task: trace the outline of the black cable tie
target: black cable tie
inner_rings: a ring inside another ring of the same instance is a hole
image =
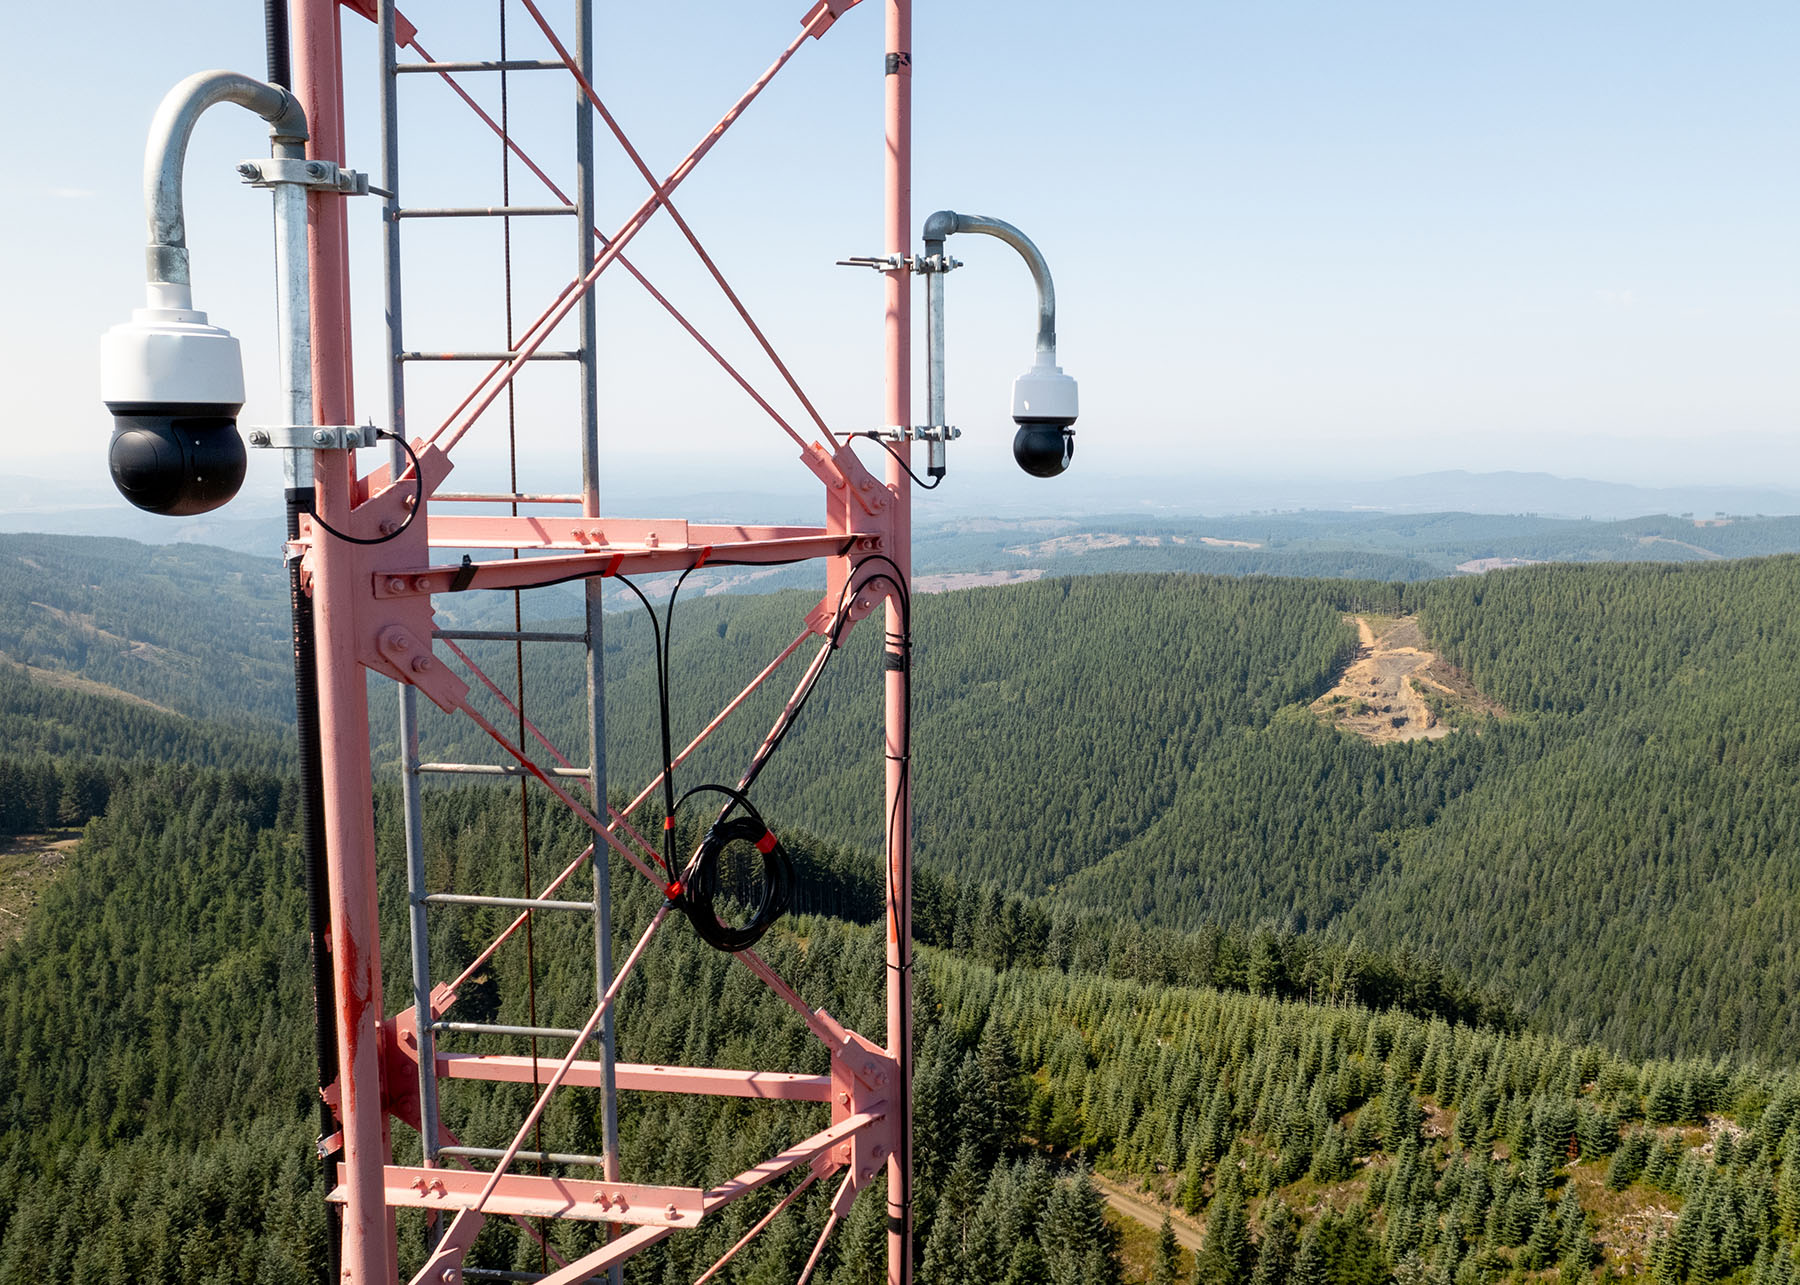
[[[903,672],[906,667],[905,656],[901,651],[884,651],[883,668],[885,672]]]
[[[459,568],[451,580],[449,587],[449,592],[462,592],[467,590],[475,575],[476,567],[470,555],[464,554]]]

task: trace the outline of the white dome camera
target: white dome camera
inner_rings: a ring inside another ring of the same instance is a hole
[[[1032,240],[1011,224],[990,217],[940,210],[928,217],[923,232],[925,253],[918,269],[926,273],[928,304],[928,382],[934,433],[931,471],[934,476],[943,474],[942,450],[949,431],[945,427],[943,383],[944,275],[961,263],[944,255],[945,239],[959,233],[975,233],[993,237],[1011,246],[1027,262],[1037,290],[1037,326],[1034,365],[1014,382],[1011,414],[1018,426],[1013,443],[1014,459],[1027,474],[1046,478],[1058,476],[1070,466],[1074,447],[1072,426],[1078,417],[1078,384],[1057,365],[1054,287],[1047,262]]]
[[[201,114],[217,103],[230,102],[254,111],[268,123],[277,157],[300,157],[307,134],[304,113],[289,90],[226,71],[203,71],[186,78],[164,97],[153,120],[145,152],[144,189],[148,230],[146,307],[135,310],[130,321],[107,331],[101,344],[101,393],[115,423],[109,450],[110,473],[121,494],[138,508],[163,515],[186,516],[213,511],[236,496],[246,473],[246,453],[235,424],[245,396],[239,342],[193,306],[183,203],[183,167],[190,135]]]
[[[1078,383],[1054,364],[1037,364],[1016,380],[1013,389],[1012,415],[1018,426],[1013,443],[1014,459],[1026,473],[1040,477],[1054,477],[1065,471],[1072,460],[1074,431],[1071,427],[1078,417]]]
[[[168,516],[187,516],[215,510],[236,496],[246,473],[246,452],[235,423],[245,397],[239,342],[224,329],[208,324],[206,313],[193,309],[187,286],[153,282],[146,307],[134,311],[131,322],[111,328],[102,339],[102,399],[115,420],[108,458],[112,477],[122,496],[141,509]]]

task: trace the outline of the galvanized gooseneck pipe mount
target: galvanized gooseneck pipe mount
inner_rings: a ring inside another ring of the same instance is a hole
[[[981,215],[962,214],[952,210],[940,210],[929,216],[924,225],[922,238],[927,257],[943,254],[945,240],[956,233],[976,233],[994,237],[1014,248],[1026,262],[1032,274],[1038,295],[1038,325],[1035,351],[1050,358],[1047,364],[1055,365],[1056,334],[1055,319],[1056,307],[1053,281],[1046,260],[1033,242],[1020,229],[1004,221]]]
[[[214,70],[195,73],[177,84],[162,100],[153,119],[145,154],[144,193],[149,235],[146,256],[148,283],[181,287],[172,295],[185,295],[191,280],[183,204],[183,172],[187,148],[195,125],[206,110],[226,101],[253,111],[269,123],[276,157],[301,157],[308,134],[306,118],[298,99],[286,89],[231,71]],[[162,306],[189,307],[191,303],[170,300]]]

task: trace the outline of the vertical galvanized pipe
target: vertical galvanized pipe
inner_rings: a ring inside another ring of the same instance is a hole
[[[590,739],[590,781],[596,814],[604,817],[607,795],[602,580],[585,581],[586,670]],[[597,396],[597,321],[594,291],[588,291],[579,306],[580,381],[579,404],[582,429],[582,503],[584,517],[600,517],[600,468]],[[593,112],[584,91],[575,94],[576,128],[578,275],[586,275],[595,260],[595,188]],[[614,1011],[609,1005],[600,1023],[603,1175],[610,1182],[620,1178],[617,1095],[615,1075],[616,1040]],[[595,843],[592,864],[596,996],[604,996],[611,988],[614,973],[612,957],[609,854],[605,844]],[[576,58],[586,83],[594,84],[593,0],[576,0]],[[623,1266],[615,1264],[610,1273],[611,1285],[621,1285]]]
[[[947,432],[947,414],[945,402],[945,289],[947,284],[948,260],[944,241],[931,239],[928,234],[923,243],[923,253],[935,266],[925,273],[927,309],[927,367],[928,423],[936,432]],[[933,476],[942,476],[948,444],[944,436],[932,438],[929,450],[929,465]]]
[[[419,773],[419,724],[416,689],[406,683],[398,686],[399,744],[408,894],[412,984],[419,1054],[418,1079],[423,1164],[434,1167],[438,1158],[438,1089],[435,1071],[435,1035],[431,1028],[431,974],[422,827],[421,779]],[[378,0],[381,93],[379,107],[382,136],[382,187],[394,195],[385,198],[383,257],[385,293],[388,417],[391,431],[403,438],[407,435],[404,366],[397,356],[403,350],[402,271],[399,208],[399,147],[397,49],[395,43],[395,8],[393,0]],[[409,462],[398,440],[391,444],[392,475],[398,477]]]
[[[344,1137],[344,1208],[342,1279],[360,1285],[392,1282],[396,1276],[382,1180],[388,1156],[379,1078],[378,1034],[382,1005],[366,687],[355,651],[357,600],[368,588],[357,583],[355,550],[326,536],[314,546],[313,569],[323,786],[339,1070],[338,1114]],[[353,410],[348,341],[349,289],[343,199],[315,193],[308,197],[314,423],[348,424]],[[313,127],[308,156],[343,161],[342,69],[337,0],[295,0],[295,89]],[[317,508],[328,523],[343,530],[348,524],[353,480],[349,451],[324,451],[315,459]]]
[[[315,626],[311,598],[304,590],[299,557],[287,554],[296,698],[296,730],[299,753],[299,804],[314,1008],[314,1052],[319,1087],[324,1090],[338,1079],[334,986],[328,945],[330,918],[315,653]],[[273,186],[277,288],[277,361],[284,423],[293,425],[311,422],[312,386],[306,192],[297,183]],[[299,536],[299,518],[315,505],[311,450],[284,451],[286,534],[290,543]],[[271,82],[289,86],[285,4],[271,3],[268,35]],[[339,1267],[340,1229],[336,1208],[326,1205],[328,1268],[335,1277]],[[321,1096],[318,1106],[321,1142],[335,1131],[332,1111]],[[320,1152],[329,1179],[340,1154],[335,1148]],[[277,156],[303,155],[299,144],[283,143],[276,146]],[[278,31],[272,19],[277,8],[282,12]]]
[[[912,1056],[911,831],[908,749],[908,674],[888,667],[885,671],[886,770],[883,815],[888,820],[886,897],[887,1045],[899,1068],[898,1107],[902,1114],[899,1148],[888,1160],[888,1285],[910,1285],[912,1280],[911,1109]],[[910,255],[911,207],[911,0],[886,0],[884,253],[904,258]],[[905,427],[913,423],[910,407],[911,281],[909,271],[899,268],[887,272],[885,325],[886,377],[885,423]],[[902,583],[910,583],[910,480],[902,463],[910,464],[911,441],[903,437],[887,460],[886,478],[894,503],[892,559],[899,565]],[[889,639],[906,637],[910,624],[892,595],[884,611]]]

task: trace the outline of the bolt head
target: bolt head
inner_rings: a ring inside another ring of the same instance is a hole
[[[306,164],[306,172],[309,177],[318,178],[323,176],[325,172],[325,168],[323,164],[317,161],[311,161]]]
[[[326,429],[316,429],[313,433],[313,441],[318,444],[326,444],[330,442],[332,438],[332,434]]]
[[[403,593],[406,588],[406,582],[404,578],[396,576],[388,579],[387,584],[388,590],[392,593],[396,594]]]
[[[676,1219],[680,1217],[677,1207],[671,1204],[666,1207],[666,1216],[671,1219]]]
[[[237,165],[236,169],[240,176],[247,180],[254,180],[261,177],[261,167],[251,162],[244,162]]]
[[[251,445],[260,447],[269,445],[270,437],[266,431],[258,430],[252,430],[248,436],[248,440]]]
[[[434,667],[434,661],[432,657],[424,655],[420,655],[413,658],[410,665],[412,672],[417,673],[426,673]]]
[[[383,519],[378,525],[378,530],[381,535],[386,536],[391,536],[397,532],[399,528],[399,524],[390,519]]]

